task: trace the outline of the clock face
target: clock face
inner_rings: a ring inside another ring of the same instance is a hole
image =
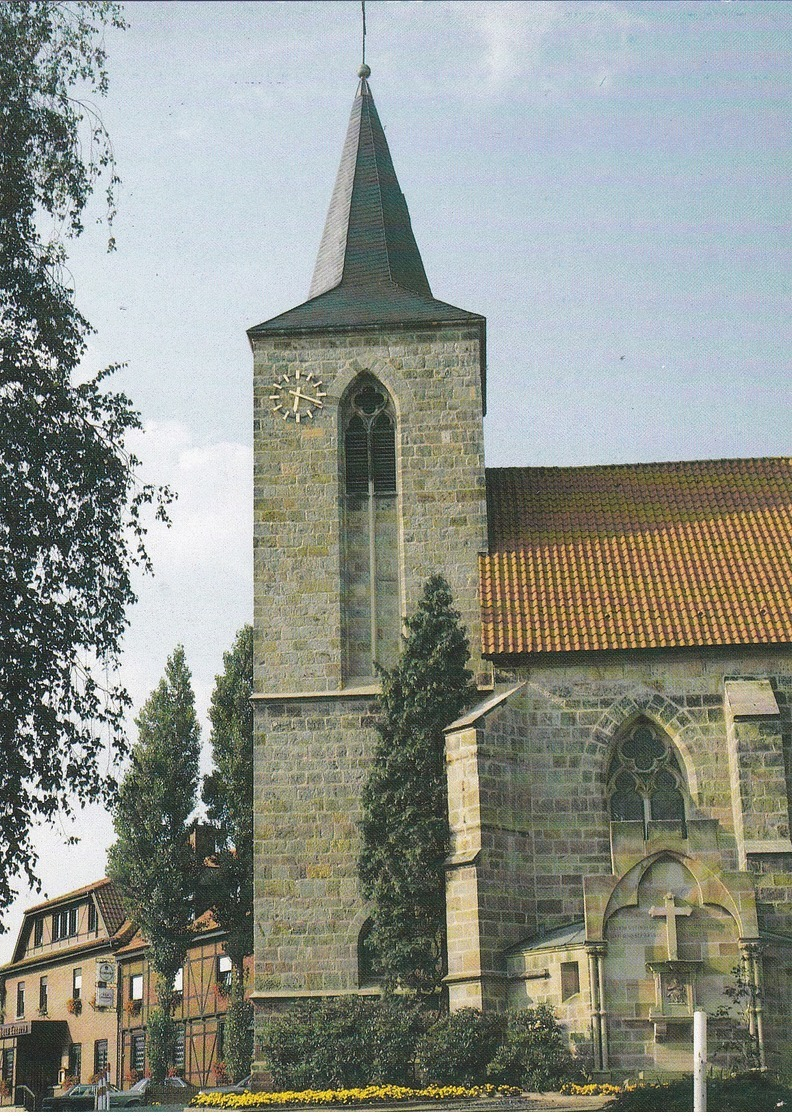
[[[292,419],[297,423],[312,419],[316,411],[323,409],[326,393],[322,388],[322,382],[311,373],[302,372],[298,369],[292,373],[285,373],[271,385],[270,399],[272,403],[272,411],[286,420]]]

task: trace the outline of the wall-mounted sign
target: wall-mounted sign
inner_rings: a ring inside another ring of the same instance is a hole
[[[23,1035],[30,1034],[32,1030],[32,1022],[25,1023],[16,1023],[4,1025],[0,1025],[0,1039],[5,1038],[9,1038]]]
[[[114,989],[110,988],[97,988],[95,999],[97,1008],[112,1008],[114,1005]]]
[[[107,985],[111,985],[115,983],[116,965],[110,961],[97,961],[97,980]]]

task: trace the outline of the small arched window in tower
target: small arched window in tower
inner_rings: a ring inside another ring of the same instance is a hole
[[[651,821],[686,821],[684,779],[670,740],[666,735],[643,717],[618,742],[609,765],[607,779],[610,816],[612,821],[642,821],[645,826]]]
[[[373,923],[370,918],[365,921],[358,938],[358,983],[360,987],[378,986],[383,976],[383,972],[378,955],[371,942],[371,935],[373,928]]]
[[[395,423],[389,400],[384,390],[371,376],[365,376],[355,385],[350,398],[349,415],[345,431],[345,466],[346,492],[350,495],[382,495],[396,493]]]

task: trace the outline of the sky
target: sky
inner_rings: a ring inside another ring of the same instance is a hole
[[[770,2],[480,2],[473,0],[368,0],[366,53],[372,89],[435,297],[488,317],[487,465],[564,465],[790,454],[792,119],[792,4]],[[153,525],[149,540],[156,576],[138,580],[121,673],[138,709],[158,681],[175,643],[184,643],[203,727],[215,677],[239,627],[252,618],[252,360],[245,330],[305,300],[355,91],[362,51],[359,0],[308,2],[134,2],[126,4],[127,30],[107,32],[110,96],[98,105],[112,139],[120,177],[115,253],[107,254],[101,203],[90,207],[84,237],[68,246],[77,305],[95,328],[86,357],[87,371],[123,361],[114,383],[132,397],[146,426],[132,446],[143,460],[143,476],[178,490],[171,529]],[[95,807],[35,832],[45,895],[57,895],[102,876],[113,827],[105,811]],[[0,962],[10,956],[24,907],[42,899],[22,888],[0,943]]]

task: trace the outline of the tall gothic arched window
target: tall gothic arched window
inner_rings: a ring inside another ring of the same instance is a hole
[[[612,821],[642,821],[645,826],[652,820],[685,821],[685,787],[684,778],[670,740],[662,731],[646,719],[640,718],[617,743],[608,768],[607,781],[610,816]]]
[[[395,418],[387,393],[372,376],[364,376],[354,387],[349,399],[349,413],[344,434],[346,494],[351,495],[371,495],[396,494]]]
[[[339,413],[342,426],[344,515],[342,581],[342,623],[345,679],[349,680],[372,679],[376,673],[375,664],[392,665],[398,653],[400,627],[397,483],[397,425],[394,405],[387,390],[370,372],[364,372],[354,380],[345,394]]]

